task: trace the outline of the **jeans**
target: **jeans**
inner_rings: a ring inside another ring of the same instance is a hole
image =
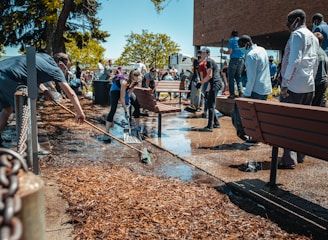
[[[269,95],[262,95],[255,93],[257,92],[252,92],[250,98],[254,99],[263,100],[267,100],[267,96]]]
[[[215,125],[219,125],[219,122],[216,116],[215,109],[216,97],[218,93],[219,89],[215,88],[213,89],[211,88],[209,92],[207,101],[208,111],[208,123],[207,127],[209,128],[213,128],[213,122],[214,124]]]
[[[240,92],[242,92],[242,81],[241,76],[244,65],[244,59],[238,59],[232,58],[229,63],[228,70],[228,79],[229,89],[230,95],[235,95],[235,87],[234,85],[236,79],[237,86],[237,90]]]
[[[203,96],[202,98],[202,102],[204,102],[204,112],[206,113],[208,109],[207,98],[206,100]],[[208,87],[209,82],[207,82],[203,85],[202,90],[202,92],[205,97],[207,87]],[[202,106],[202,103],[201,104]]]

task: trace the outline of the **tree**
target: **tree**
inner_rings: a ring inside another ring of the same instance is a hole
[[[75,38],[67,38],[67,43],[65,44],[67,49],[67,52],[71,59],[72,64],[76,64],[76,62],[79,62],[83,68],[88,69],[96,69],[99,59],[101,59],[105,50],[96,40],[92,39],[89,33],[85,33],[83,36],[81,33],[81,38],[79,38],[79,42],[77,42]]]
[[[35,46],[37,50],[41,50],[51,54],[55,52],[66,52],[65,44],[67,41],[66,37],[74,38],[79,37],[79,33],[83,30],[90,32],[92,38],[104,43],[109,34],[99,30],[101,21],[95,17],[100,4],[95,0],[55,0],[51,1],[45,0],[34,1],[18,0],[10,0],[0,2],[0,13],[2,24],[0,27],[0,41],[5,46],[10,46],[15,47],[20,45],[23,51],[27,45],[31,45]]]
[[[164,66],[168,66],[168,61],[170,53],[176,53],[180,51],[179,45],[170,40],[170,37],[164,34],[158,34],[150,33],[146,30],[142,30],[142,34],[137,34],[132,32],[131,34],[126,36],[127,40],[127,43],[124,48],[122,55],[117,59],[115,63],[119,65],[129,65],[134,62],[140,60],[149,66],[153,66],[157,68],[164,68]]]
[[[0,32],[0,51],[4,47],[14,47],[21,46],[20,51],[24,52],[26,46],[35,46],[38,51],[44,51],[50,54],[57,52],[66,52],[65,44],[68,38],[75,38],[77,43],[79,43],[80,32],[89,31],[91,38],[100,42],[105,42],[110,35],[106,32],[100,30],[101,20],[96,18],[96,14],[101,5],[100,1],[92,0],[7,0],[0,2],[0,15],[1,19]],[[168,0],[151,0],[154,4],[156,11],[159,12],[165,7],[161,6]],[[80,44],[79,48],[84,47]]]

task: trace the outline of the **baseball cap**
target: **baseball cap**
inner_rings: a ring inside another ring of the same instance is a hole
[[[201,49],[199,52],[206,53],[208,53],[206,54],[210,53],[210,49],[206,47],[204,47],[202,48]]]

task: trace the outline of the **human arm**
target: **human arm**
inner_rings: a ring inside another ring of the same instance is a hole
[[[257,58],[256,60],[255,56],[251,56],[249,53],[246,57],[245,62],[245,66],[247,70],[246,72],[247,76],[247,81],[245,89],[243,95],[245,97],[250,97],[254,88],[255,83],[256,79],[257,65]]]
[[[44,96],[45,99],[49,101],[53,100],[53,97],[49,91],[49,90],[42,82],[40,85],[39,83],[39,88],[41,92]]]
[[[225,51],[222,47],[220,51],[220,52],[224,54],[226,54],[230,55],[232,53],[232,49],[230,48],[229,48],[226,50]]]
[[[69,86],[67,82],[58,82],[58,83],[60,87],[66,95],[71,101],[76,111],[76,118],[79,123],[82,123],[85,119],[85,115],[83,111],[78,98],[73,89]]]
[[[125,113],[127,113],[127,107],[125,99],[126,95],[126,91],[127,91],[128,84],[126,80],[118,80],[121,81],[120,97],[120,100]]]
[[[301,35],[294,32],[294,33],[291,34],[289,42],[290,52],[289,50],[288,63],[286,69],[282,77],[282,82],[281,87],[284,88],[288,88],[288,86],[289,82],[293,80],[294,75],[300,64],[302,59],[302,55],[303,43],[302,37]]]

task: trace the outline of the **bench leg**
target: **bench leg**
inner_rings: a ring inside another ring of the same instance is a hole
[[[269,185],[272,186],[276,186],[276,179],[278,164],[278,147],[274,146],[272,148],[272,156],[271,165],[270,176],[270,180]]]
[[[158,137],[161,137],[161,129],[162,119],[162,115],[160,114],[158,114]]]

